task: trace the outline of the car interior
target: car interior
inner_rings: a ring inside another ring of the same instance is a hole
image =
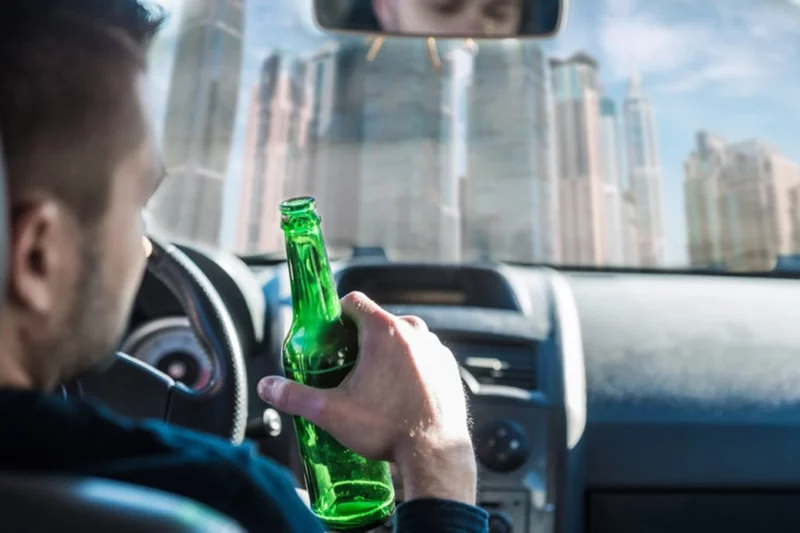
[[[796,281],[784,278],[680,273],[561,271],[546,267],[401,264],[367,256],[335,265],[340,293],[360,290],[401,314],[417,314],[447,343],[461,364],[474,422],[475,449],[480,471],[479,504],[492,514],[493,531],[572,531],[613,532],[658,531],[743,531],[763,527],[785,532],[797,517],[796,491],[800,478],[795,451],[800,432],[792,357],[800,340],[791,315]],[[290,420],[275,421],[268,407],[250,393],[237,400],[236,390],[253,391],[258,377],[280,371],[280,344],[291,316],[285,264],[231,267],[234,257],[187,247],[188,255],[171,248],[183,291],[164,291],[165,282],[149,267],[137,304],[134,329],[178,315],[218,343],[230,327],[235,344],[211,355],[221,386],[199,394],[124,354],[99,387],[84,386],[82,390],[131,417],[158,418],[237,441],[243,426],[259,443],[263,454],[297,470]],[[14,531],[41,531],[44,524],[67,523],[89,530],[236,531],[235,526],[199,505],[153,491],[100,480],[52,480],[3,475],[1,506]],[[153,330],[153,336],[175,335],[169,327]],[[192,506],[194,519],[187,524],[185,506]],[[265,324],[259,341],[252,324]],[[254,290],[264,298],[251,304]]]
[[[479,476],[478,505],[490,514],[490,533],[795,532],[800,521],[800,334],[795,310],[800,294],[796,272],[775,270],[645,266],[546,261],[508,261],[486,256],[454,261],[394,258],[370,241],[331,261],[340,295],[359,290],[398,315],[418,315],[457,357],[468,397]],[[90,398],[134,419],[158,419],[240,443],[245,439],[257,442],[261,454],[291,469],[302,488],[302,473],[291,419],[258,399],[255,386],[262,377],[282,373],[281,351],[293,314],[286,258],[267,253],[244,253],[221,246],[153,235],[154,248],[115,364],[104,373],[64,385],[64,396]],[[17,532],[68,531],[242,532],[235,521],[197,503],[146,488],[98,479],[56,478],[0,473],[0,530]],[[0,246],[7,238],[5,198],[0,198]],[[323,220],[333,227],[339,215]]]

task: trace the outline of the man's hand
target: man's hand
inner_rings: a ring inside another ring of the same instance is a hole
[[[362,293],[351,293],[342,300],[343,312],[354,321],[359,331],[359,359],[353,370],[338,388],[323,390],[311,388],[277,376],[266,377],[259,383],[258,393],[262,400],[287,413],[303,417],[327,431],[345,446],[370,459],[394,461],[402,480],[406,499],[429,497],[449,499],[474,504],[476,493],[476,467],[468,426],[466,401],[457,363],[452,354],[427,327],[421,319],[412,316],[397,317],[385,311]]]

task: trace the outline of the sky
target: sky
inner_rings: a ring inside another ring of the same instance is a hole
[[[654,109],[663,176],[668,263],[678,265],[686,263],[686,233],[682,191],[683,163],[692,150],[697,130],[707,130],[733,142],[755,138],[763,140],[794,161],[800,161],[800,100],[797,96],[800,85],[800,0],[570,0],[566,24],[557,38],[541,43],[549,56],[567,56],[582,49],[598,59],[604,91],[621,106],[630,74],[637,70]],[[241,175],[241,146],[249,94],[256,82],[260,64],[270,52],[280,47],[302,57],[309,55],[328,38],[314,27],[310,0],[245,0],[246,16],[242,86],[225,200],[227,206],[236,206]],[[159,2],[172,14],[152,53],[152,106],[156,117],[163,117],[181,8],[188,0],[163,0]],[[232,242],[235,220],[227,220],[223,228],[223,243]],[[159,133],[164,120],[156,120]]]

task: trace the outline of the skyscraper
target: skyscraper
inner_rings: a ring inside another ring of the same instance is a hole
[[[442,109],[443,80],[430,64],[425,41],[386,41],[374,61],[367,57],[368,48],[361,39],[341,39],[337,44],[326,47],[313,57],[310,66],[314,96],[310,126],[308,175],[304,182],[308,190],[314,192],[326,217],[326,240],[333,246],[383,246],[390,258],[411,260],[442,258],[442,214],[441,167],[443,114]]]
[[[465,228],[463,239],[464,256],[468,258],[487,257],[535,262],[553,262],[556,248],[554,244],[551,160],[551,134],[547,101],[547,70],[542,50],[537,43],[514,40],[482,44],[474,60],[469,96],[467,135],[468,155],[467,162]]]
[[[712,267],[723,264],[720,206],[722,175],[726,162],[726,146],[723,140],[704,131],[696,133],[696,148],[684,164],[684,198],[687,233],[688,260],[691,266],[702,268]]]
[[[623,242],[624,246],[624,265],[636,267],[640,265],[638,242],[638,235],[636,209],[636,201],[629,189],[622,194],[622,205],[623,213],[622,217],[624,238]]]
[[[337,42],[330,42],[319,49],[308,62],[309,81],[312,92],[309,129],[306,151],[307,161],[301,173],[296,176],[289,185],[292,194],[313,195],[317,200],[318,205],[325,218],[323,225],[327,244],[332,247],[349,247],[357,243],[361,211],[359,201],[361,178],[361,141],[363,133],[364,78],[366,71],[366,49],[362,43],[343,39]]]
[[[248,112],[247,133],[244,146],[243,175],[238,213],[239,219],[236,247],[239,252],[272,252],[282,249],[283,241],[275,209],[283,197],[288,196],[287,186],[300,171],[309,121],[310,94],[307,88],[304,63],[281,52],[275,52],[265,60],[258,85],[254,90]]]
[[[724,265],[728,269],[753,271],[773,269],[777,256],[795,252],[795,227],[792,201],[793,193],[800,184],[800,167],[796,162],[790,161],[764,142],[755,139],[730,145],[701,131],[698,135],[697,147],[685,164],[686,213],[690,261],[695,267]]]
[[[443,59],[442,131],[441,170],[440,174],[441,182],[441,213],[440,240],[442,247],[440,259],[450,262],[459,262],[462,256],[463,224],[463,198],[467,161],[467,138],[469,83],[472,73],[473,58],[472,52],[465,47],[457,47],[446,54]]]
[[[606,233],[605,242],[606,249],[605,259],[608,264],[615,265],[632,265],[631,258],[626,256],[626,241],[631,240],[630,229],[624,220],[623,190],[621,180],[622,172],[617,114],[613,101],[604,97],[601,101],[601,123],[604,170],[604,179],[603,190],[606,212],[605,229]]]
[[[793,234],[791,211],[791,190],[800,183],[800,170],[797,163],[789,160],[762,141],[751,140],[728,146],[727,164],[722,174],[720,205],[722,244],[722,252],[725,265],[732,269],[757,270],[772,270],[778,255],[792,254]]]
[[[790,214],[792,225],[792,249],[795,254],[800,253],[800,184],[790,191]]]
[[[628,162],[629,183],[636,203],[639,257],[643,267],[658,267],[664,263],[665,250],[661,172],[653,109],[642,89],[639,74],[634,74],[630,81],[624,105],[626,149]]]
[[[243,0],[195,0],[186,3],[180,30],[168,101],[163,141],[165,163],[170,176],[154,199],[154,218],[160,224],[159,233],[173,239],[216,245],[219,241],[223,206],[223,183],[227,171],[237,105],[242,57]]]
[[[387,40],[374,61],[364,63],[363,96],[362,176],[359,199],[361,210],[358,240],[365,245],[383,245],[391,258],[414,260],[434,260],[443,258],[442,221],[442,131],[443,123],[442,102],[444,82],[441,75],[431,65],[425,40]]]
[[[578,53],[565,60],[551,59],[555,130],[556,136],[556,169],[558,193],[559,227],[561,262],[567,264],[604,265],[607,261],[609,247],[607,243],[607,217],[600,104],[600,94],[596,60],[584,53]]]

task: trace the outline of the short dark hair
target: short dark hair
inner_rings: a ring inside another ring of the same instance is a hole
[[[7,167],[8,190],[12,213],[22,199],[38,193],[53,195],[72,209],[82,223],[91,223],[101,218],[107,210],[112,171],[134,144],[144,138],[143,110],[139,108],[136,79],[144,66],[147,50],[163,19],[161,12],[147,8],[137,0],[0,0],[0,131]]]

